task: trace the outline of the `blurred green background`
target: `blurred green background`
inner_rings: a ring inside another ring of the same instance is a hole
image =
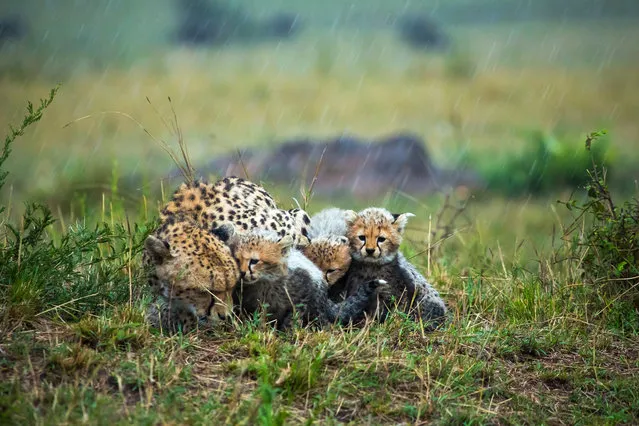
[[[580,152],[585,133],[602,128],[609,129],[607,159],[624,162],[624,181],[631,182],[636,175],[632,165],[639,142],[639,72],[639,6],[630,1],[427,1],[397,1],[379,0],[304,2],[290,0],[217,2],[222,7],[260,21],[281,12],[298,15],[302,30],[290,39],[243,42],[212,46],[186,46],[171,42],[180,21],[178,2],[166,0],[112,1],[4,1],[0,6],[0,16],[18,16],[25,22],[25,36],[19,40],[5,40],[0,46],[0,129],[20,119],[26,99],[36,99],[57,83],[62,83],[62,91],[40,124],[21,140],[11,156],[9,190],[14,201],[32,195],[69,209],[75,194],[93,192],[96,197],[111,190],[114,177],[131,184],[119,190],[136,200],[141,190],[140,175],[154,191],[159,191],[159,180],[173,169],[170,159],[136,124],[122,116],[99,114],[107,110],[130,114],[155,136],[175,141],[160,119],[172,115],[166,98],[170,96],[196,167],[220,153],[251,146],[272,146],[284,140],[299,137],[332,137],[347,132],[372,139],[405,129],[422,135],[437,164],[451,167],[463,162],[481,170],[490,182],[505,183],[507,195],[524,195],[527,185],[511,187],[508,176],[527,167],[515,158],[535,156],[540,138],[563,149],[566,164]],[[395,21],[405,15],[425,16],[438,23],[453,41],[449,50],[417,50],[401,41]],[[65,123],[90,114],[96,115],[65,128]],[[548,175],[550,189],[555,176]]]

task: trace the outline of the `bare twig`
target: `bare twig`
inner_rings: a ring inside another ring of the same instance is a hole
[[[445,195],[444,203],[435,216],[434,225],[429,219],[428,253],[430,262],[436,255],[435,250],[440,247],[442,242],[448,239],[455,234],[456,224],[460,216],[465,213],[468,205],[468,200],[465,200],[461,205],[453,205],[451,202],[451,197],[449,193]],[[446,213],[452,211],[451,215],[446,218]]]
[[[251,179],[245,164],[243,160],[242,153],[239,148],[238,150],[237,148],[238,160],[242,168],[244,173],[247,180],[251,180]]]
[[[314,187],[318,179],[318,177],[327,147],[325,146],[319,159],[316,165],[314,175],[308,190],[304,190],[305,172],[303,177],[302,182],[301,194],[304,202],[303,209],[306,210],[309,204],[313,194]]]

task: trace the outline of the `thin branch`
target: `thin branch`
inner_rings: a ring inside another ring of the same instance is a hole
[[[306,173],[304,173],[302,184],[301,193],[303,198],[304,204],[303,210],[306,210],[311,199],[313,194],[315,184],[316,184],[321,167],[323,163],[324,157],[328,146],[326,144],[316,165],[314,175],[308,190],[305,190],[303,184],[305,181],[305,177]]]
[[[242,168],[247,180],[251,180],[251,179],[245,164],[243,160],[242,154],[239,148],[237,149],[238,159],[238,160]]]

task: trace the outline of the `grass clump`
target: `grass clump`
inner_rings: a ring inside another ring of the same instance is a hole
[[[132,266],[133,256],[141,250],[146,228],[136,227],[130,232],[119,224],[112,228],[106,223],[90,229],[80,223],[69,229],[56,242],[50,235],[51,226],[55,223],[50,212],[45,206],[28,206],[22,218],[21,229],[6,223],[7,234],[4,247],[0,251],[0,298],[3,308],[1,313],[2,317],[29,321],[49,311],[64,320],[79,318],[86,312],[100,312],[106,303],[111,305],[127,303],[134,292],[139,294],[139,268]]]
[[[0,326],[24,322],[32,322],[44,314],[54,315],[61,320],[78,319],[88,312],[101,312],[109,305],[131,304],[134,294],[140,294],[140,288],[137,284],[142,274],[135,260],[150,229],[148,224],[136,225],[112,221],[91,226],[79,221],[63,230],[61,234],[54,229],[55,220],[48,207],[37,203],[27,203],[23,214],[16,223],[6,216],[1,224],[0,269]],[[11,128],[0,157],[0,186],[6,182],[7,173],[1,168],[8,157],[15,139],[23,134],[27,127],[37,122],[58,92],[54,88],[47,99],[42,100],[37,109],[29,102],[23,123],[17,128]],[[6,206],[0,206],[0,212],[6,211]]]

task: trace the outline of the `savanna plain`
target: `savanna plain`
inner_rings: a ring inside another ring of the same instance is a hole
[[[1,68],[0,129],[7,135],[1,159],[0,238],[0,424],[636,424],[639,420],[639,304],[637,170],[639,87],[636,22],[603,22],[593,31],[585,25],[525,23],[516,27],[454,28],[452,32],[461,49],[446,54],[414,53],[388,35],[336,31],[320,39],[311,31],[290,44],[219,49],[215,51],[167,49],[107,67],[88,59],[72,70],[43,66],[29,55]],[[362,328],[330,327],[321,331],[299,328],[281,334],[259,320],[233,322],[187,334],[165,335],[144,322],[150,295],[141,265],[142,242],[157,223],[158,211],[181,180],[167,177],[175,165],[154,138],[164,140],[176,150],[182,139],[196,168],[215,155],[251,146],[269,146],[298,136],[331,137],[347,132],[372,138],[407,129],[423,137],[436,165],[475,168],[487,183],[487,189],[454,188],[425,197],[393,192],[375,199],[327,199],[309,194],[309,185],[262,183],[285,208],[302,202],[311,214],[329,205],[357,209],[372,205],[414,213],[402,249],[438,289],[449,307],[449,321],[431,334],[399,313],[383,324],[370,324]]]

